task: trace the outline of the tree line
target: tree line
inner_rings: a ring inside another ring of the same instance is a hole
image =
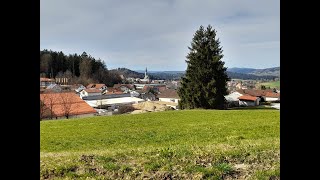
[[[58,52],[50,50],[45,49],[40,52],[40,77],[55,78],[63,78],[61,77],[69,78],[71,84],[81,84],[86,85],[90,83],[103,83],[108,86],[112,86],[117,83],[121,83],[122,80],[119,74],[115,71],[109,71],[105,63],[100,59],[96,59],[90,55],[84,52],[80,55],[76,53],[67,55],[62,52],[63,51]]]

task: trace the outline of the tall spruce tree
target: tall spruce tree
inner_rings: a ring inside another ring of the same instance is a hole
[[[191,43],[191,47],[187,47],[190,51],[186,57],[187,68],[185,76],[181,80],[181,86],[178,90],[178,94],[180,98],[179,105],[180,109],[192,109],[196,108],[213,109],[225,109],[225,99],[224,97],[227,93],[227,88],[226,83],[229,79],[226,72],[226,68],[224,66],[224,62],[220,60],[223,58],[222,49],[220,46],[220,42],[218,38],[216,38],[216,30],[214,30],[210,24],[206,29],[206,31],[202,25],[196,32]]]

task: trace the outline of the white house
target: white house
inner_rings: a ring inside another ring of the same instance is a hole
[[[51,84],[45,89],[47,90],[57,92],[61,92],[62,91],[62,87],[60,85],[56,84]]]
[[[269,102],[280,101],[280,93],[277,93],[267,92],[265,96],[265,100]]]
[[[44,78],[40,78],[40,87],[46,87],[52,84],[56,84],[54,79]]]
[[[239,99],[237,99],[243,95],[243,94],[240,93],[236,91],[234,92],[233,92],[225,96],[224,96],[227,102],[229,108],[230,107],[239,106]]]
[[[178,102],[180,99],[178,95],[176,90],[172,89],[166,89],[163,91],[158,95],[159,101],[170,102],[178,103]]]
[[[140,102],[144,102],[145,100],[139,98],[133,97],[120,97],[118,98],[114,98],[98,100],[84,100],[92,107],[97,107],[101,105],[115,106],[124,105],[135,104]]]
[[[244,95],[242,96],[241,96],[237,99],[239,99],[239,106],[258,106],[259,104],[260,98],[258,97],[256,97],[248,95]]]
[[[74,90],[78,93],[81,92],[83,90],[87,88],[81,84],[76,86],[78,87]]]
[[[225,96],[224,96],[227,102],[231,102],[238,101],[238,98],[244,94],[238,93],[240,92],[234,91],[236,92],[233,92]]]
[[[80,92],[80,96],[81,98],[89,96],[94,96],[101,95],[101,91],[99,89],[91,88],[89,89],[84,89]]]

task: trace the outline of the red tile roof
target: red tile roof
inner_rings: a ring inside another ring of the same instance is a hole
[[[99,89],[103,87],[103,86],[107,86],[104,84],[94,84],[96,85],[95,88]]]
[[[85,88],[93,88],[100,89],[102,87],[107,85],[104,84],[90,84]]]
[[[100,93],[101,91],[101,90],[94,88],[88,88],[90,89],[85,89],[83,90],[89,93]]]
[[[256,96],[265,96],[267,92],[273,92],[273,91],[272,89],[268,90],[263,90],[247,89],[241,89],[236,91],[238,92],[245,95]]]
[[[89,86],[88,84],[86,88],[92,88],[96,85],[94,84],[89,84]]]
[[[246,100],[253,101],[257,100],[257,97],[252,96],[248,95],[245,95],[241,96],[237,99],[242,100]]]
[[[172,89],[165,89],[165,90],[161,92],[162,93],[157,96],[160,98],[172,98],[179,99],[179,97],[176,90]]]
[[[91,107],[87,103],[74,93],[43,93],[45,94],[40,94],[40,100],[44,103],[47,108],[51,107],[50,103],[52,106],[53,112],[55,116],[60,117],[64,116],[65,104],[70,107],[70,115],[74,115],[89,114],[96,113],[96,110]],[[48,115],[49,114],[45,115],[48,116]]]
[[[109,91],[104,94],[122,94],[124,93],[120,90],[116,88],[113,88],[109,87],[108,86],[107,91]]]
[[[114,84],[113,88],[121,88],[119,87],[124,86],[130,89],[133,89],[134,87],[134,85],[130,84]]]

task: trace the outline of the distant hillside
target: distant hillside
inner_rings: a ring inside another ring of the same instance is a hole
[[[276,67],[272,68],[261,69],[247,68],[228,68],[227,71],[228,76],[232,79],[257,80],[261,79],[272,80],[280,76],[280,67]],[[184,75],[185,71],[148,71],[148,75],[149,75],[151,79],[156,79],[173,80],[177,80],[179,79]],[[118,68],[121,70],[117,70],[128,77],[132,77],[133,74],[137,77],[143,78],[145,70],[137,70],[133,71],[129,69],[123,68]]]
[[[238,68],[234,67],[236,68],[228,68],[227,71],[235,73],[249,74],[259,76],[273,76],[280,77],[280,67],[267,68],[263,69],[246,68]]]
[[[228,68],[227,71],[231,72],[240,73],[247,74],[252,73],[258,69],[250,68],[240,68],[234,67],[236,68]]]
[[[275,76],[280,77],[280,67],[274,67],[274,68],[258,69],[253,72],[249,73],[251,74],[259,76]]]
[[[272,80],[278,76],[262,76],[264,75],[258,76],[253,74],[249,74],[239,73],[227,71],[228,76],[232,79],[236,79],[251,80],[257,80],[261,79]]]

